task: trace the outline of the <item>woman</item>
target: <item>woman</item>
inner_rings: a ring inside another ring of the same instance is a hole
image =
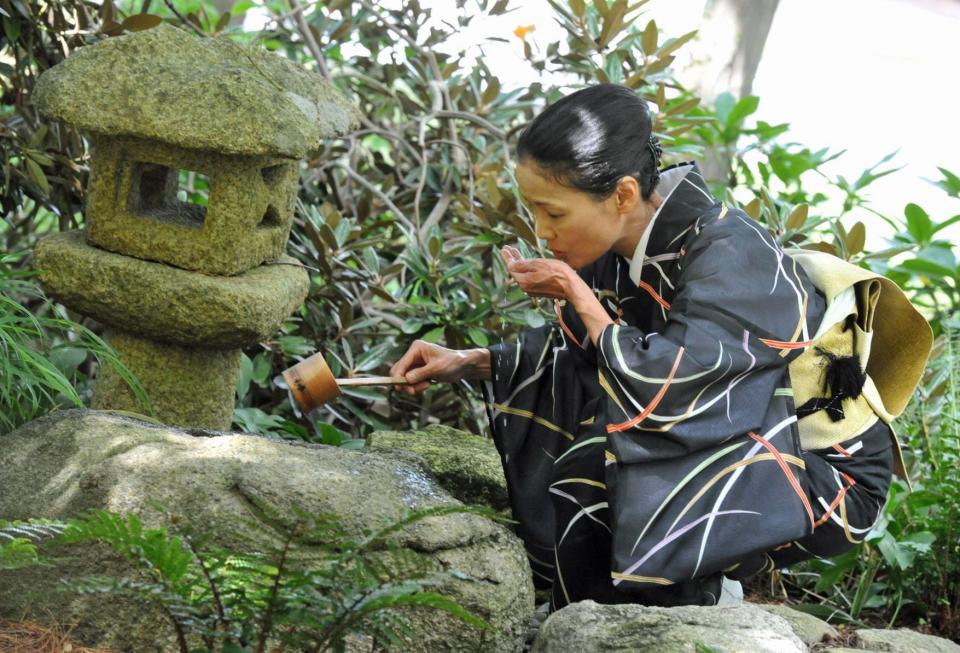
[[[765,230],[740,211],[715,201],[694,163],[659,170],[660,151],[645,104],[629,89],[609,84],[583,89],[546,108],[519,137],[516,175],[521,195],[533,213],[537,234],[557,258],[524,260],[508,246],[501,253],[513,278],[528,295],[556,299],[557,323],[523,331],[517,343],[457,352],[417,340],[390,371],[411,381],[400,389],[413,395],[434,381],[484,380],[492,432],[503,462],[513,510],[538,586],[552,588],[552,610],[583,599],[668,605],[717,603],[723,577],[744,578],[766,567],[845,550],[877,519],[891,476],[890,429],[879,421],[838,450],[801,451],[787,366],[810,342],[826,309],[823,297]]]

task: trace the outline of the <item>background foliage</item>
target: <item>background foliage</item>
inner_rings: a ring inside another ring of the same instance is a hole
[[[484,434],[488,430],[479,394],[469,384],[436,386],[416,400],[381,389],[350,389],[342,399],[302,416],[278,381],[279,371],[321,348],[337,375],[384,372],[415,337],[457,348],[485,346],[550,318],[549,306],[529,301],[508,279],[496,252],[503,243],[515,244],[526,254],[540,253],[529,213],[519,204],[512,176],[512,145],[517,133],[542,105],[583,84],[606,80],[631,86],[654,106],[667,164],[699,157],[708,150],[730,153],[730,169],[712,184],[718,197],[741,206],[785,244],[822,249],[890,276],[925,310],[938,337],[937,355],[900,430],[909,446],[914,493],[896,484],[882,519],[863,545],[837,561],[811,564],[765,580],[764,585],[841,619],[917,623],[927,619],[943,633],[958,636],[957,536],[953,526],[960,501],[954,463],[957,455],[956,322],[960,275],[953,245],[942,235],[960,216],[930,216],[922,207],[907,203],[901,215],[888,215],[869,204],[869,184],[897,171],[893,153],[855,176],[829,178],[818,168],[843,153],[789,141],[789,127],[753,120],[759,98],[723,95],[709,107],[678,82],[670,64],[692,34],[669,38],[644,11],[644,0],[552,0],[553,18],[563,26],[567,41],[536,50],[520,30],[504,39],[522,39],[528,65],[556,82],[509,90],[473,52],[446,54],[441,46],[481,15],[508,12],[510,0],[459,0],[457,24],[436,23],[416,0],[391,10],[369,0],[332,0],[303,8],[297,0],[264,2],[271,19],[260,33],[244,33],[241,20],[254,3],[243,0],[224,13],[207,1],[93,3],[80,0],[57,0],[40,5],[19,0],[0,0],[0,82],[4,99],[0,143],[4,158],[0,242],[6,251],[26,254],[43,233],[80,227],[89,156],[85,139],[68,126],[43,122],[28,101],[35,78],[78,47],[167,20],[206,37],[224,33],[244,45],[269,48],[333,80],[362,111],[364,124],[344,138],[331,140],[301,165],[301,191],[288,251],[315,271],[309,297],[273,338],[245,351],[235,413],[236,428],[353,447],[373,429],[441,422]],[[63,371],[82,399],[96,366],[96,357],[78,348]],[[3,305],[7,316],[22,316],[56,310],[35,290]],[[58,402],[55,391],[36,404],[4,390],[3,402],[21,407],[20,421],[42,414]],[[880,228],[895,234],[881,251],[866,251],[867,231]],[[937,184],[955,199],[960,193],[960,178],[943,168]],[[42,359],[57,360],[38,333],[25,337]],[[40,324],[40,332],[57,344],[54,324]],[[28,266],[29,259],[17,257],[13,269]],[[66,386],[59,403],[74,400]],[[849,224],[852,211],[866,220]]]

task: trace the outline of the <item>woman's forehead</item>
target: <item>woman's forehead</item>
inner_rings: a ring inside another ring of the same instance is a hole
[[[524,161],[517,164],[516,171],[516,177],[521,195],[535,202],[550,203],[550,200],[566,199],[577,191],[558,182],[535,164]]]

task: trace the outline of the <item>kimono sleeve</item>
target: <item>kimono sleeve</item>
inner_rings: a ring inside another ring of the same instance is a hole
[[[585,359],[578,346],[570,342],[557,323],[551,323],[541,327],[522,331],[516,343],[502,343],[488,348],[491,353],[491,380],[483,386],[494,438],[503,453],[519,449],[527,438],[532,435],[551,453],[566,442],[572,441],[586,400],[580,379]]]
[[[596,358],[588,362],[576,344],[570,342],[559,324],[549,324],[538,328],[524,330],[516,343],[507,343],[491,346],[491,379],[482,386],[486,398],[488,415],[494,441],[500,454],[517,531],[525,543],[538,587],[548,587],[553,573],[554,517],[549,486],[553,472],[553,463],[576,439],[586,417],[593,423],[596,408],[600,401],[599,388],[590,388],[589,381],[596,378]]]
[[[796,352],[809,345],[808,318],[818,321],[824,304],[800,268],[782,252],[766,231],[738,212],[731,212],[727,219],[709,224],[689,241],[678,262],[681,270],[664,326],[658,334],[615,324],[605,327],[599,339],[597,357],[600,383],[606,394],[606,428],[618,460],[626,463],[684,455],[760,428],[774,394],[790,394],[786,365]]]

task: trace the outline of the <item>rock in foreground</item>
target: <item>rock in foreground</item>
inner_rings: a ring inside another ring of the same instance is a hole
[[[353,530],[375,527],[405,511],[456,503],[423,468],[368,452],[292,443],[242,433],[197,438],[184,431],[98,411],[67,410],[39,419],[4,437],[0,453],[0,519],[26,519],[31,517],[68,518],[94,507],[139,514],[149,528],[162,525],[161,516],[151,505],[152,500],[178,513],[185,522],[201,526],[214,545],[237,548],[248,533],[243,521],[256,517],[250,503],[259,499],[283,511],[296,506],[311,513],[334,512]],[[417,611],[418,651],[518,651],[533,601],[530,574],[521,543],[501,525],[475,515],[455,514],[425,519],[401,533],[400,543],[448,569],[462,571],[477,581],[453,579],[437,589],[494,625],[495,630],[484,635],[439,611]],[[61,577],[74,578],[95,574],[122,574],[127,567],[105,548],[88,546],[70,551],[79,557],[60,566],[0,572],[0,617],[79,624],[70,636],[86,645],[142,653],[174,650],[169,625],[155,608],[116,597],[88,596],[56,591]]]
[[[713,649],[727,653],[806,653],[807,647],[794,633],[786,620],[752,605],[725,608],[693,606],[666,608],[631,605],[600,605],[590,600],[572,604],[552,614],[542,626],[532,653],[559,653],[578,652],[689,653]]]

